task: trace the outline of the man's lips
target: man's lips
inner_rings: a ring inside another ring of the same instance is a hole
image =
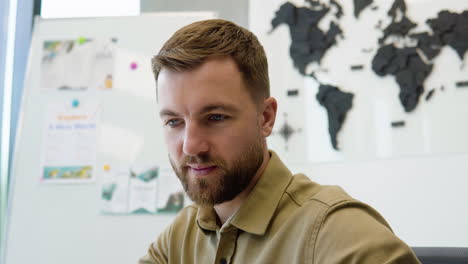
[[[214,165],[212,166],[202,165],[198,165],[192,164],[194,165],[189,164],[188,166],[187,164],[187,168],[191,171],[196,175],[205,175],[209,173],[218,167]]]

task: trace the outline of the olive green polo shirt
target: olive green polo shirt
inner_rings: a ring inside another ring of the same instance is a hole
[[[419,262],[410,248],[395,235],[381,215],[369,206],[352,198],[339,187],[333,186],[323,186],[313,182],[303,174],[292,175],[275,153],[271,152],[271,158],[262,176],[237,212],[221,227],[217,223],[217,217],[213,208],[191,205],[182,210],[170,226],[166,228],[149,248],[147,255],[140,259],[139,263],[202,264],[223,264],[227,263],[250,264],[298,263],[303,264],[363,264],[398,263],[411,264]]]

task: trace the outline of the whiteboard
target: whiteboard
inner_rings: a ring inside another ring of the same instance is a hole
[[[77,100],[84,103],[99,100],[101,105],[98,142],[96,156],[96,168],[101,168],[106,164],[113,166],[126,166],[136,162],[164,164],[167,160],[155,97],[155,85],[150,63],[151,57],[157,53],[164,42],[179,28],[192,22],[215,17],[212,12],[178,13],[145,14],[140,16],[78,19],[37,20],[34,30],[22,104],[13,168],[4,263],[10,264],[25,263],[42,263],[47,264],[72,263],[135,263],[146,251],[149,245],[175,215],[104,215],[100,213],[101,171],[96,169],[94,181],[78,184],[41,184],[39,180],[41,172],[41,158],[44,135],[43,125],[46,119],[45,111],[52,102],[70,102]],[[81,37],[100,39],[116,38],[118,45],[115,53],[114,86],[112,90],[64,91],[42,89],[40,85],[41,61],[44,40],[74,40]],[[138,69],[134,71],[129,70],[130,63],[137,63]]]

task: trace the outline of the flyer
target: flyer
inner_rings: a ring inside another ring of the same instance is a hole
[[[178,178],[171,167],[161,167],[159,170],[159,182],[160,180],[158,195],[158,207],[157,211],[160,212],[175,213],[179,211],[184,207],[188,200],[186,196],[182,186]]]
[[[128,189],[130,177],[130,171],[128,167],[124,167],[114,166],[105,165],[102,175],[101,202],[102,200],[102,212],[108,214],[126,214],[128,211]]]
[[[94,181],[96,157],[96,150],[98,131],[98,126],[100,111],[99,103],[90,101],[84,102],[75,99],[70,102],[53,103],[49,105],[46,114],[43,136],[42,161],[40,177],[41,182],[46,183],[60,183],[87,182]]]
[[[43,45],[41,65],[41,78],[40,85],[42,90],[72,90],[76,91],[83,90],[108,90],[113,88],[113,81],[115,62],[116,39],[98,40],[81,37],[75,40],[50,40],[44,41]]]
[[[129,213],[137,214],[140,213],[157,213],[157,204],[158,167],[150,167],[142,170],[135,169],[131,170],[130,174],[129,189],[129,196],[128,200],[129,206]]]

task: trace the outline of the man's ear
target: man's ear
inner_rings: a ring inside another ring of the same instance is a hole
[[[261,132],[263,137],[267,137],[272,133],[273,127],[275,123],[277,111],[277,102],[275,98],[271,97],[268,98],[263,101],[263,104],[261,116]]]

